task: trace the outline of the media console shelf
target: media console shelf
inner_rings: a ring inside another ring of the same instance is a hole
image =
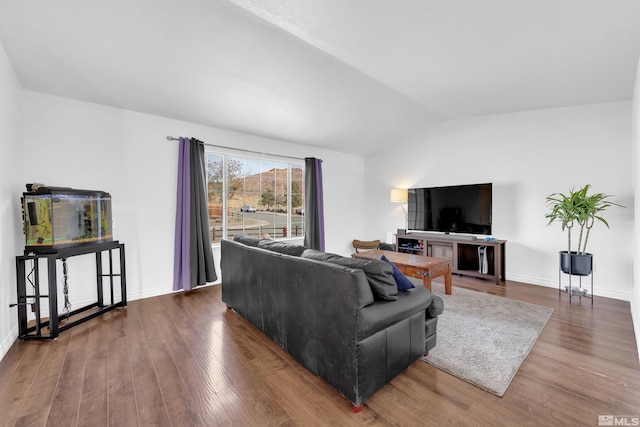
[[[425,256],[448,259],[452,261],[452,272],[456,274],[490,280],[497,284],[501,284],[505,277],[506,240],[498,240],[494,242],[486,242],[483,238],[475,239],[450,236],[414,234],[396,235],[396,247],[398,252],[410,253]],[[480,272],[480,262],[478,254],[479,247],[485,247],[487,261],[487,273]]]

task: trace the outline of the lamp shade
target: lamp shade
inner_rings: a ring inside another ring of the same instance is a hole
[[[392,189],[390,193],[390,201],[396,203],[406,203],[408,200],[408,190],[406,189]]]

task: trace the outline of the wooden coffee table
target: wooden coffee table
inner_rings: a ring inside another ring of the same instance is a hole
[[[352,254],[353,257],[367,259],[380,259],[382,254],[397,267],[401,271],[408,276],[416,278],[423,279],[423,285],[430,290],[432,279],[440,276],[444,276],[445,286],[445,293],[451,296],[452,288],[452,262],[447,259],[429,257],[418,255],[380,250],[374,250],[370,251],[362,252]]]

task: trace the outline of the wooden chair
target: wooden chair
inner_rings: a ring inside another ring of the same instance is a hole
[[[353,246],[356,252],[379,249],[380,245],[380,240],[367,241],[363,241],[355,239],[354,239],[352,243]]]

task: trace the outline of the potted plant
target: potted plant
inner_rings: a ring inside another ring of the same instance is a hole
[[[609,227],[608,223],[601,213],[612,206],[624,207],[607,199],[613,196],[602,193],[587,194],[591,186],[588,184],[576,191],[572,189],[568,195],[561,193],[554,193],[545,198],[550,209],[545,217],[549,220],[548,225],[554,222],[560,222],[563,231],[567,230],[567,251],[560,251],[560,265],[563,272],[568,274],[585,276],[591,274],[592,268],[592,254],[586,252],[587,245],[591,229],[597,220]],[[578,230],[578,242],[576,250],[572,250],[572,230],[575,226]]]

